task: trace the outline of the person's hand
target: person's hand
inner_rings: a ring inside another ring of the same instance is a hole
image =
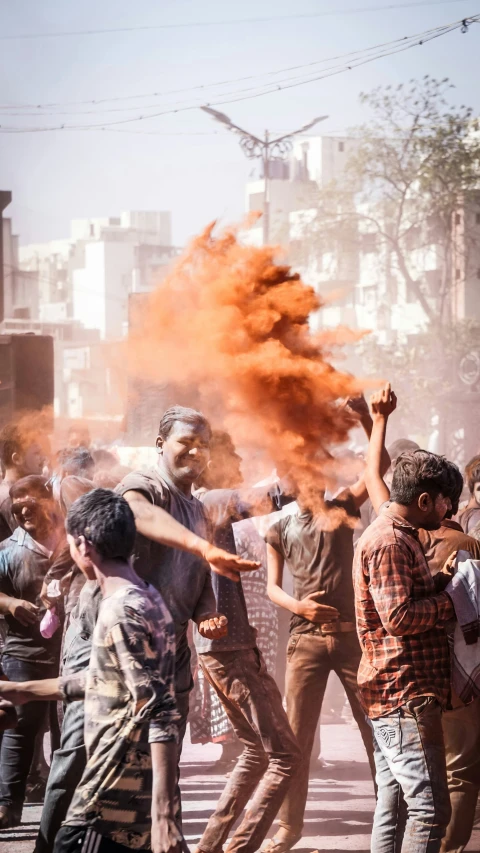
[[[314,623],[320,623],[328,621],[334,621],[338,620],[340,616],[339,612],[336,608],[322,604],[320,600],[325,594],[322,590],[310,594],[300,601],[298,610],[300,615],[307,620]]]
[[[366,400],[363,394],[359,395],[361,396],[349,398],[347,402],[346,407],[351,411],[358,415],[358,416],[361,421],[366,418],[370,418],[370,413],[368,405]]]
[[[25,627],[31,626],[39,621],[39,607],[30,602],[18,599],[11,599],[8,608],[10,614]]]
[[[261,565],[258,561],[246,560],[239,557],[215,546],[208,544],[202,555],[209,564],[213,572],[237,582],[239,581],[239,572],[250,571],[258,569]]]
[[[151,849],[152,853],[179,853],[182,849],[182,836],[172,816],[158,816],[152,815],[151,838]]]
[[[390,383],[386,383],[384,388],[373,394],[370,399],[370,403],[372,412],[372,417],[375,418],[387,419],[395,411],[397,404],[397,399],[395,393],[392,391]]]
[[[8,729],[15,728],[18,722],[17,714],[15,708],[12,703],[2,699],[0,699],[0,733]]]
[[[198,629],[201,636],[207,639],[219,639],[228,635],[228,620],[226,616],[218,614],[214,614],[208,618],[201,620],[198,624]]]

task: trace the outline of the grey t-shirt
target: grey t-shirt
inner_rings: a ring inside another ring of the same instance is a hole
[[[223,639],[210,640],[203,637],[195,630],[195,645],[198,653],[213,653],[223,651],[237,651],[254,648],[256,644],[256,631],[249,623],[248,612],[241,580],[236,582],[214,573],[212,579],[218,612],[226,616],[228,620],[228,635]],[[232,523],[248,517],[250,513],[250,506],[238,490],[218,489],[205,492],[199,496],[207,511],[213,530],[214,544],[232,553],[236,552]]]
[[[188,623],[190,619],[196,621],[217,610],[209,565],[202,559],[191,553],[163,545],[138,534],[134,554],[136,572],[159,591],[173,619],[176,633],[176,685],[178,693],[191,687],[190,658],[187,639]],[[158,466],[144,472],[128,473],[116,489],[122,495],[129,491],[136,491],[143,495],[154,505],[162,508],[181,524],[204,539],[211,540],[209,521],[203,505],[194,497],[187,498],[170,480],[159,464]]]

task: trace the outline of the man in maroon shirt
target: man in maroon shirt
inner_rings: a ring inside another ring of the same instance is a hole
[[[418,539],[418,529],[437,530],[450,507],[447,495],[451,486],[451,473],[447,462],[442,457],[421,450],[403,454],[397,462],[393,476],[389,505],[363,534],[357,546],[354,569],[357,627],[362,653],[358,677],[360,695],[373,729],[377,772],[378,794],[372,837],[372,853],[394,853],[398,826],[398,807],[402,794],[408,811],[403,848],[411,853],[438,853],[450,816],[441,713],[449,700],[450,684],[449,650],[444,625],[455,616],[453,606],[446,592],[438,592]],[[388,388],[392,411],[396,400]],[[373,410],[374,430],[377,413]]]

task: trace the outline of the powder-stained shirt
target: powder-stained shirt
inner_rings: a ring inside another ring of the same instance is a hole
[[[57,664],[59,660],[62,631],[58,628],[51,638],[43,638],[40,632],[40,622],[46,611],[40,599],[40,595],[44,578],[51,565],[53,554],[30,536],[28,532],[18,527],[10,538],[5,541],[0,548],[0,592],[12,598],[24,600],[36,605],[39,609],[38,619],[34,624],[25,626],[9,613],[4,616],[7,629],[7,634],[3,652],[20,660],[49,665]]]
[[[199,621],[202,617],[216,612],[216,602],[208,563],[194,554],[158,543],[138,534],[135,549],[135,569],[142,578],[153,585],[161,594],[175,624],[177,649],[176,682],[178,691],[185,691],[191,688],[192,682],[187,634],[189,620]],[[163,509],[184,526],[204,539],[211,540],[210,527],[205,509],[195,497],[187,497],[170,481],[163,470],[158,466],[145,472],[132,472],[125,477],[116,490],[123,495],[129,491],[137,491],[146,497],[149,502]]]
[[[217,574],[212,574],[212,583],[216,601],[216,610],[228,618],[228,633],[226,637],[213,640],[203,637],[195,630],[195,645],[198,653],[214,653],[220,651],[237,651],[256,648],[256,632],[249,622],[248,612],[241,578],[238,582]],[[267,490],[245,490],[215,489],[199,494],[199,498],[206,509],[213,532],[214,545],[236,554],[235,542],[232,524],[251,515],[252,507],[263,498],[267,500]]]
[[[87,752],[87,765],[75,793],[65,821],[67,825],[86,825],[94,827],[100,835],[132,849],[149,849],[151,821],[152,772],[150,743],[173,741],[177,740],[177,722],[179,718],[176,708],[174,683],[175,629],[162,597],[148,584],[144,589],[129,583],[102,601],[94,632],[90,663],[86,678],[85,699],[85,740]]]
[[[480,559],[480,541],[465,533],[456,522],[445,519],[439,529],[430,531],[419,528],[419,540],[424,552],[430,571],[434,575],[441,571],[445,563],[451,555],[457,551],[462,550],[469,552],[472,558],[478,560]]]
[[[374,719],[387,715],[409,700],[423,696],[434,696],[444,708],[447,704],[450,691],[450,666],[448,642],[444,624],[455,616],[452,602],[446,593],[435,594],[435,585],[418,538],[418,531],[389,509],[385,509],[363,534],[358,543],[354,561],[354,578],[357,627],[362,653],[358,676],[359,693],[368,716]]]
[[[332,529],[323,529],[321,519],[306,511],[301,511],[281,519],[270,527],[266,536],[266,542],[274,548],[285,560],[292,574],[294,585],[294,597],[299,601],[312,593],[323,591],[322,604],[337,608],[340,613],[340,621],[355,623],[355,613],[352,574],[353,552],[353,527],[358,514],[353,497],[347,489],[334,499],[326,501],[327,510],[343,509],[351,523],[343,523]],[[304,633],[311,630],[313,624],[303,617],[293,614],[289,625],[291,632]]]

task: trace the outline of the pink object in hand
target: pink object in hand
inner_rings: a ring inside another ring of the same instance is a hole
[[[52,609],[47,610],[40,624],[40,632],[43,637],[47,639],[51,638],[56,631],[60,625],[60,620],[56,614],[55,607],[50,608]]]

